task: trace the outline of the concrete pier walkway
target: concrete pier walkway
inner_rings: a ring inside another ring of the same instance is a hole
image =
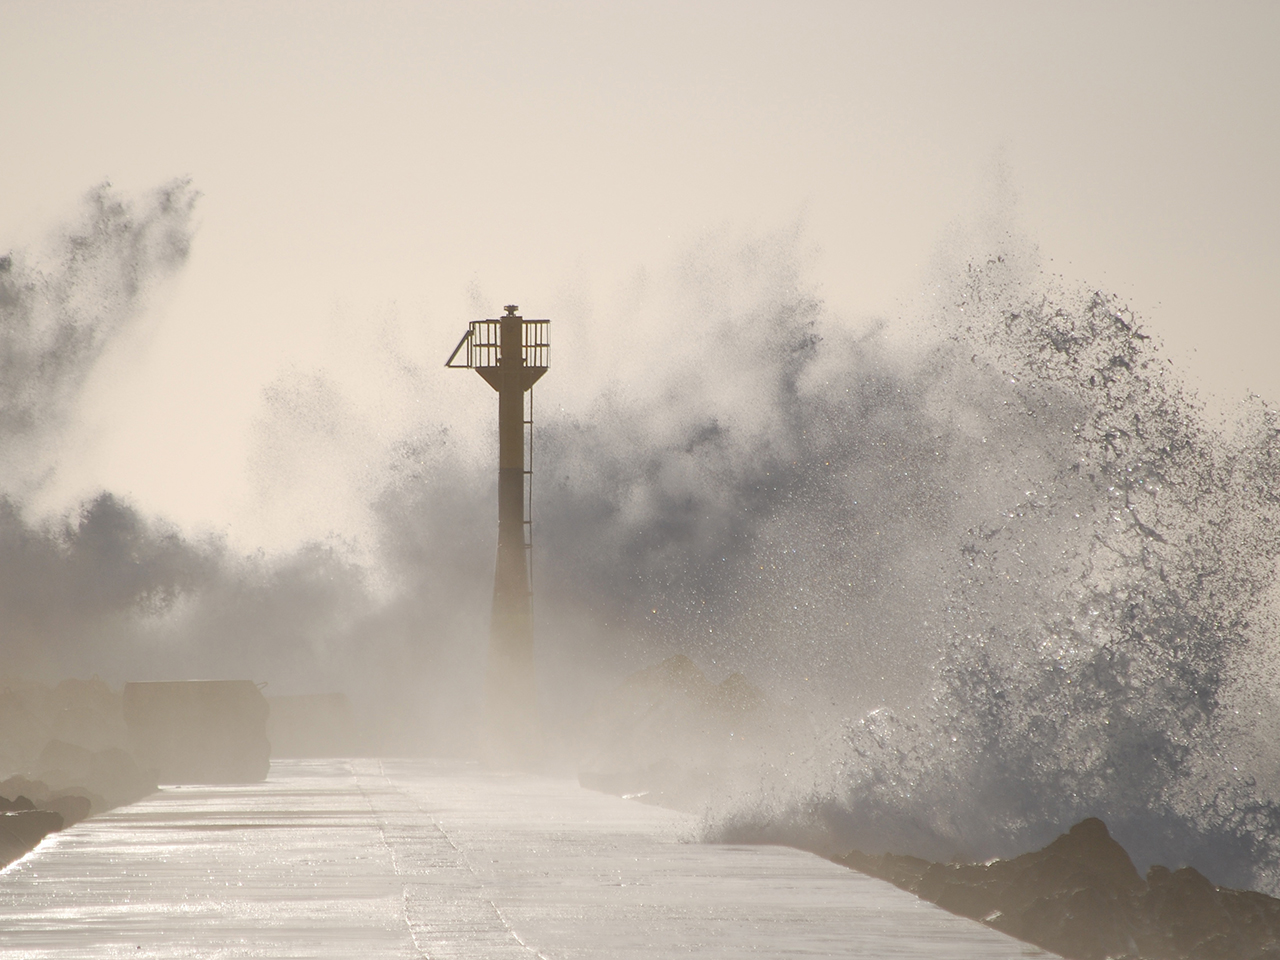
[[[53,836],[33,853],[0,873],[0,955],[17,958],[388,958],[474,958],[478,960],[587,958],[760,957],[992,960],[1049,955],[879,882],[805,853],[785,848],[714,846],[694,842],[697,822],[689,816],[581,789],[571,781],[493,773],[470,765],[424,761],[277,761],[267,782],[242,786],[172,788]]]

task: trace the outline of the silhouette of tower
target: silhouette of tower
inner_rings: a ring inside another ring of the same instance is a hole
[[[530,518],[532,461],[533,386],[549,366],[549,320],[524,320],[517,312],[517,305],[507,305],[503,318],[472,321],[445,366],[474,369],[498,392],[499,435],[498,540],[487,674],[485,749],[490,759],[504,764],[529,765],[538,761],[541,743],[534,672],[532,616],[532,527]]]

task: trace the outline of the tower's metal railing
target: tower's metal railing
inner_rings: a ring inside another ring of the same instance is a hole
[[[449,368],[479,370],[498,367],[500,358],[500,321],[487,319],[471,322],[446,363]],[[536,320],[524,320],[522,326],[522,358],[524,367],[546,370],[549,366],[550,353],[549,332],[549,319]],[[464,356],[459,360],[460,352]]]

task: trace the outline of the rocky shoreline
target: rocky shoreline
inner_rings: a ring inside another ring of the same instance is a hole
[[[889,854],[874,856],[854,850],[834,861],[884,880],[940,906],[1072,960],[1280,960],[1280,900],[1260,893],[1216,886],[1191,866],[1175,870],[1153,865],[1142,878],[1124,848],[1114,840],[1101,820],[1089,817],[1039,851],[987,863],[937,863],[913,857]]]
[[[119,692],[100,680],[66,680],[54,686],[11,678],[0,681],[0,789],[0,868],[27,854],[47,836],[96,814],[143,798],[157,789],[155,776],[143,769],[126,747],[127,739]]]
[[[42,750],[39,778],[16,774],[0,782],[0,868],[27,854],[47,836],[92,816],[143,798],[157,789],[155,778],[142,771],[131,755],[118,747],[93,751],[54,739]]]
[[[928,901],[1072,960],[1280,960],[1280,900],[1257,892],[1218,887],[1193,868],[1151,867],[1144,878],[1099,818],[1086,819],[1042,849],[1013,858],[982,863],[935,862],[911,856],[850,851],[841,855],[831,833],[807,834],[803,826],[780,824],[762,813],[745,823],[718,823],[711,838],[727,842],[787,844],[818,852],[839,863],[890,882]],[[778,747],[804,732],[803,718],[787,714],[739,674],[714,684],[687,657],[675,656],[632,675],[599,702],[586,723],[579,758],[579,781],[586,787],[687,811],[708,810],[719,790],[731,794],[735,784],[751,791],[786,764],[774,765]]]
[[[65,818],[58,812],[35,809],[31,799],[19,795],[13,802],[0,795],[0,867],[7,865],[34,849],[47,835],[62,829],[66,824]]]

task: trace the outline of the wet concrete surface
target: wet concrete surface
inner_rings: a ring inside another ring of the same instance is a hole
[[[231,786],[172,787],[57,834],[0,874],[0,954],[24,958],[188,957],[373,958],[503,958],[840,957],[984,960],[1050,956],[854,871],[790,848],[696,844],[697,818],[582,789],[568,780],[494,773],[458,762],[363,760],[276,761],[266,782]]]

